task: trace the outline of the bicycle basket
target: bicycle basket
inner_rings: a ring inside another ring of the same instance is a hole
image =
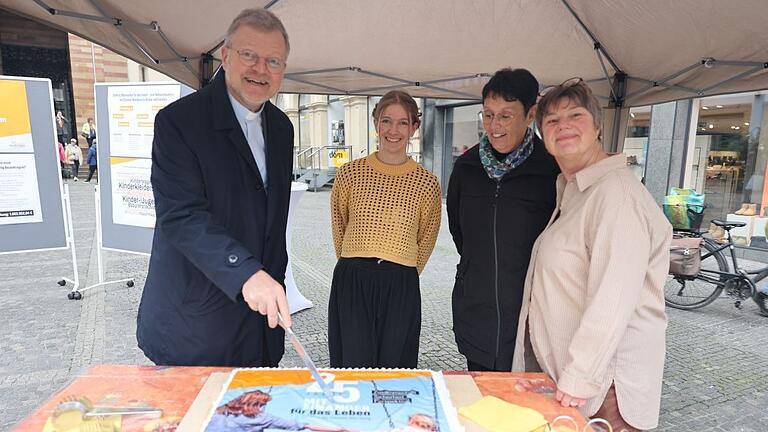
[[[672,225],[673,229],[677,230],[696,231],[700,229],[704,215],[704,210],[706,206],[702,205],[678,204],[663,204],[663,210],[665,215]]]

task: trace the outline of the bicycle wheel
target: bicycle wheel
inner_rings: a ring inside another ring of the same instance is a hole
[[[688,310],[700,308],[709,304],[719,297],[723,289],[723,285],[718,285],[699,276],[693,279],[689,279],[668,275],[664,290],[665,302],[668,306],[679,309]],[[704,270],[729,272],[729,266],[722,252],[715,252],[717,246],[705,239],[701,247],[708,253],[714,253],[701,261],[701,268],[700,275],[707,275],[711,278],[717,278],[717,273],[708,273]],[[718,280],[725,281],[728,277],[721,275]]]

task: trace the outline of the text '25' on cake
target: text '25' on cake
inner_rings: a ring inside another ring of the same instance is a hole
[[[331,390],[331,399],[327,397],[306,369],[275,369],[257,368],[233,370],[219,398],[212,407],[204,430],[208,432],[233,431],[311,430],[316,431],[367,431],[432,432],[463,431],[451,402],[441,373],[425,370],[387,370],[339,369],[320,372],[323,380]]]

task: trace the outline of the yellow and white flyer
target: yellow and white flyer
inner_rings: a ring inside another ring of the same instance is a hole
[[[108,88],[108,99],[110,156],[127,157],[150,158],[154,133],[154,122],[155,116],[159,110],[180,97],[181,86],[177,84],[158,84],[156,85],[139,85],[113,86]]]
[[[0,153],[34,153],[26,91],[25,82],[20,80],[0,80],[0,122]]]
[[[30,153],[26,154],[0,153],[0,225],[4,225],[43,222],[35,165],[34,154]]]
[[[150,179],[151,169],[151,159],[110,157],[113,223],[118,224],[153,228],[155,224],[155,211],[154,198]]]
[[[43,222],[36,171],[34,151],[25,82],[18,80],[0,80],[0,149],[0,225]]]

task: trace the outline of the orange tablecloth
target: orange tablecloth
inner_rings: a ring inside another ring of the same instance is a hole
[[[24,431],[42,431],[46,422],[61,401],[68,396],[86,396],[97,406],[127,406],[139,404],[145,404],[162,409],[164,417],[183,417],[195,399],[211,373],[216,372],[229,372],[231,368],[139,366],[129,365],[99,365],[91,368],[77,378],[69,385],[53,396],[18,425],[15,430]],[[560,415],[569,415],[575,418],[583,428],[585,421],[576,409],[560,407],[554,400],[551,393],[519,393],[512,388],[517,380],[524,377],[530,379],[537,378],[546,380],[551,383],[544,374],[455,372],[445,372],[446,375],[470,374],[482,394],[495,396],[515,404],[536,409],[550,422]],[[147,419],[136,418],[131,422],[127,416],[123,423],[122,431],[143,431]]]

